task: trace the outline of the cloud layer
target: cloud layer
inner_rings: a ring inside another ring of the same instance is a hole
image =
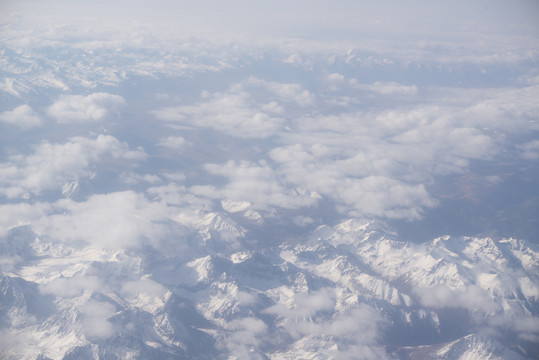
[[[21,105],[10,111],[5,111],[0,114],[0,121],[17,126],[23,129],[29,129],[42,126],[43,122],[40,117],[36,114],[30,106],[26,105]]]
[[[111,111],[117,110],[120,106],[125,105],[125,100],[122,96],[106,93],[94,93],[86,96],[74,95],[64,96],[52,104],[47,110],[47,114],[60,123],[73,123],[93,121],[101,121],[111,114]]]
[[[66,182],[76,180],[83,177],[89,178],[93,176],[96,165],[108,159],[123,161],[137,161],[144,160],[146,156],[145,152],[140,148],[136,150],[129,150],[128,145],[109,135],[100,135],[95,138],[74,137],[62,144],[52,144],[46,141],[35,146],[32,153],[26,156],[21,154],[11,156],[8,161],[0,164],[1,173],[0,178],[1,189],[0,193],[9,198],[17,198],[29,193],[37,195],[46,190],[58,189]]]

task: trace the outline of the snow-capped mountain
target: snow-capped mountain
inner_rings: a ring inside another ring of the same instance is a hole
[[[224,250],[216,253],[207,237],[230,236],[231,229],[238,229],[226,214],[200,215],[196,232],[189,235],[198,238],[198,258],[179,257],[151,248],[125,252],[97,249],[91,246],[58,248],[54,241],[42,239],[27,227],[14,228],[2,239],[3,253],[14,260],[1,279],[3,339],[2,357],[8,359],[207,359],[235,357],[241,359],[397,358],[402,359],[433,358],[517,359],[536,356],[537,314],[539,299],[537,249],[521,240],[445,236],[423,244],[406,243],[375,221],[350,219],[332,227],[324,225],[309,233],[276,246]],[[249,237],[248,230],[233,233],[238,240]]]

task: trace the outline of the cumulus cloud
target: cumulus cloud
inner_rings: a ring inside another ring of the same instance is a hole
[[[323,288],[319,290],[306,293],[294,293],[292,300],[285,305],[284,303],[279,303],[264,310],[265,313],[282,316],[293,321],[307,320],[308,321],[318,313],[333,310],[336,305],[336,296],[334,290],[329,288]],[[299,336],[303,333],[301,331],[294,336]],[[303,325],[299,324],[301,328]],[[304,324],[306,326],[310,325]]]
[[[284,125],[284,119],[278,117],[266,112],[259,106],[255,106],[251,105],[252,100],[250,95],[244,91],[236,89],[232,89],[229,93],[223,93],[205,94],[201,102],[196,105],[163,108],[152,112],[157,119],[172,122],[179,122],[188,125],[215,129],[230,135],[245,138],[262,138],[270,136]]]
[[[150,112],[158,119],[170,122],[179,122],[186,125],[209,128],[224,132],[229,135],[245,138],[265,138],[284,128],[286,121],[281,115],[284,110],[279,102],[293,103],[302,107],[312,105],[315,99],[314,95],[297,84],[293,83],[280,83],[267,81],[252,77],[242,82],[231,85],[227,92],[219,92],[213,93],[203,92],[200,102],[195,105],[168,107]]]
[[[154,199],[159,200],[168,204],[179,205],[184,205],[190,201],[188,200],[195,200],[192,194],[187,195],[187,190],[185,186],[177,184],[173,182],[166,185],[158,186],[151,187],[147,189],[147,193]],[[180,178],[183,182],[184,178],[179,175],[175,175],[173,179]]]
[[[372,347],[378,344],[383,334],[383,330],[390,324],[376,309],[366,304],[358,303],[351,306],[342,307],[337,304],[338,295],[335,289],[323,288],[309,293],[296,293],[290,298],[266,309],[262,312],[277,316],[276,322],[295,342],[288,348],[297,349],[303,354],[310,353],[344,359],[353,358],[371,358],[365,354],[378,354],[378,358],[386,358],[385,351]],[[334,346],[319,346],[326,341],[334,342]],[[365,356],[352,353],[358,349],[363,349]],[[310,344],[305,348],[305,344]]]
[[[412,184],[389,177],[393,174],[391,160],[381,159],[377,164],[369,163],[368,154],[361,154],[351,158],[334,161],[332,154],[335,149],[330,150],[321,146],[313,146],[307,150],[301,146],[297,145],[284,148],[276,148],[270,152],[271,157],[278,163],[283,174],[288,182],[324,196],[335,201],[343,212],[350,212],[359,216],[368,214],[393,218],[419,218],[424,208],[435,206],[436,202],[428,193],[422,184]],[[388,175],[373,175],[377,172]]]
[[[34,111],[30,106],[25,104],[17,107],[11,111],[7,111],[0,113],[0,121],[17,126],[23,129],[28,129],[42,126],[43,122],[42,120]]]
[[[301,216],[297,216],[293,218],[294,225],[295,224],[301,227],[305,227],[314,223],[314,220],[310,217]]]
[[[303,107],[314,105],[316,100],[315,95],[298,84],[294,83],[282,83],[260,79],[261,78],[250,77],[240,85],[247,88],[251,87],[264,89],[278,98],[280,101],[291,102]]]
[[[146,239],[157,247],[160,240],[172,230],[166,223],[169,216],[168,209],[163,203],[151,202],[143,195],[130,191],[91,196],[84,202],[77,202],[70,199],[60,200],[54,204],[54,212],[36,223],[40,232],[60,241],[74,244],[81,240],[98,248],[115,249],[134,247],[139,246],[142,240]]]
[[[159,297],[163,296],[166,292],[166,288],[157,282],[148,278],[138,280],[134,281],[129,281],[123,284],[121,289],[121,293],[129,297],[136,297],[143,293]]]
[[[63,96],[48,108],[47,113],[49,116],[55,119],[60,123],[72,123],[85,122],[100,121],[109,116],[111,111],[115,111],[125,104],[125,99],[118,95],[100,92],[91,94],[86,96],[76,95]]]
[[[89,338],[93,340],[98,339],[105,339],[115,335],[115,327],[108,319],[114,314],[116,310],[113,304],[106,302],[94,300],[90,300],[80,307],[80,311],[83,317],[82,321],[84,334]]]
[[[41,285],[40,286],[40,292],[47,294],[52,294],[62,298],[75,296],[85,291],[93,291],[103,289],[103,284],[100,279],[94,276],[75,276],[70,278],[60,277]]]
[[[419,301],[422,305],[435,308],[450,308],[454,307],[467,309],[472,312],[494,313],[502,309],[499,305],[495,303],[487,292],[478,286],[470,284],[462,288],[452,288],[444,284],[439,284],[432,287],[424,288],[419,287],[414,289],[415,294],[419,297]]]
[[[230,331],[227,337],[222,341],[221,346],[228,348],[229,352],[239,359],[241,358],[248,359],[264,359],[265,357],[260,352],[259,347],[269,341],[265,336],[268,330],[268,326],[260,319],[252,317],[246,317],[244,318],[236,319],[229,322],[227,325],[228,330]]]
[[[89,246],[100,249],[113,250],[135,248],[144,245],[150,245],[158,249],[165,247],[168,254],[184,250],[185,243],[176,238],[185,231],[173,219],[182,208],[172,207],[160,199],[152,201],[142,194],[131,191],[93,195],[83,201],[77,201],[70,199],[62,199],[52,203],[25,203],[0,205],[0,236],[5,236],[10,229],[16,226],[29,225],[38,236],[74,249]],[[61,296],[73,296],[86,289],[95,290],[101,285],[95,277],[58,278],[44,285],[41,291]],[[127,283],[122,291],[128,294],[136,293],[137,285],[140,289],[147,284],[147,290],[153,294],[159,289],[148,279],[140,283]],[[185,208],[192,195],[186,194],[186,200],[180,201]]]
[[[532,129],[539,130],[539,124],[535,121],[539,116],[539,105],[536,100],[539,95],[539,85],[532,85],[519,88],[507,88],[495,89],[487,92],[487,96],[477,99],[475,103],[471,104],[465,109],[463,114],[476,125],[492,127],[501,130],[516,133]],[[511,122],[506,120],[511,118]]]
[[[438,203],[428,193],[423,184],[413,185],[407,184],[401,181],[386,177],[373,176],[369,176],[361,179],[350,179],[342,184],[346,187],[338,189],[338,204],[345,204],[345,211],[351,208],[351,213],[360,216],[367,214],[391,218],[417,219],[422,217],[423,209],[435,206]]]
[[[435,177],[453,173],[462,173],[468,170],[472,161],[494,159],[502,149],[496,130],[506,129],[505,122],[490,122],[491,128],[484,128],[483,119],[476,114],[471,118],[463,119],[470,116],[470,109],[479,101],[476,94],[473,100],[461,109],[450,106],[437,106],[422,104],[408,108],[378,109],[367,112],[347,111],[332,115],[316,114],[298,117],[291,122],[291,133],[281,133],[283,145],[270,149],[269,155],[276,164],[274,170],[290,184],[318,193],[335,201],[343,212],[359,216],[369,214],[383,217],[415,219],[420,218],[424,211],[437,205],[437,201],[428,193],[426,185],[431,183]],[[497,93],[488,93],[487,97],[498,97]],[[341,77],[334,75],[334,81],[338,81]],[[529,127],[522,127],[520,131],[526,131]]]
[[[333,348],[326,353],[331,358],[342,360],[359,360],[380,359],[378,360],[390,359],[392,358],[381,348],[377,346],[355,345],[350,346],[342,346],[336,349]]]
[[[299,189],[292,188],[282,183],[277,175],[269,165],[265,163],[260,164],[244,161],[237,163],[232,160],[224,164],[206,164],[205,169],[213,175],[222,176],[230,181],[223,187],[218,187],[211,185],[200,185],[189,188],[194,194],[214,199],[227,199],[235,201],[243,201],[250,202],[253,208],[258,209],[267,210],[272,207],[278,207],[290,209],[295,209],[315,203],[319,197],[317,194],[303,191]]]
[[[81,177],[91,177],[94,170],[93,166],[107,159],[123,161],[139,161],[145,159],[146,155],[142,149],[130,150],[126,143],[121,142],[113,136],[100,135],[96,138],[73,137],[63,144],[52,144],[46,141],[34,147],[34,152],[28,156],[20,155],[11,156],[8,161],[0,164],[0,194],[12,198],[20,197],[28,193],[39,194],[43,191],[59,188],[68,181],[75,180]]]
[[[327,324],[325,331],[328,334],[342,339],[355,340],[359,334],[362,334],[361,339],[358,343],[367,344],[376,344],[379,340],[381,335],[381,331],[384,325],[387,325],[387,320],[385,320],[377,310],[372,307],[365,304],[360,304],[350,310],[343,313],[339,314]]]
[[[393,218],[419,219],[426,209],[436,206],[437,202],[428,192],[425,186],[434,176],[467,171],[471,160],[491,159],[500,151],[495,140],[487,131],[471,126],[463,126],[459,116],[452,114],[450,109],[433,106],[421,106],[417,108],[366,113],[354,112],[335,115],[320,115],[296,118],[292,123],[293,132],[280,134],[284,145],[270,149],[269,154],[274,162],[264,175],[257,176],[256,186],[261,187],[265,180],[275,194],[280,193],[281,198],[294,189],[303,188],[309,193],[318,193],[334,201],[342,212],[358,216],[367,214]],[[214,198],[230,195],[230,199],[250,201],[249,187],[245,186],[242,196],[238,178],[243,168],[264,168],[243,162],[238,166],[234,163],[206,165],[210,172],[227,177],[231,182],[220,189],[211,185],[193,188],[196,192]],[[217,169],[238,167],[237,177]],[[267,206],[275,206],[277,201],[267,197]],[[245,181],[244,185],[253,185],[254,181]],[[263,200],[259,198],[258,205],[259,209]]]
[[[33,223],[50,211],[51,205],[47,203],[41,203],[37,202],[31,204],[27,203],[5,204],[0,204],[0,236],[5,236],[10,229],[17,226],[28,225]]]
[[[521,315],[509,314],[511,315],[500,315],[488,319],[488,325],[498,329],[513,330],[522,340],[530,341],[535,343],[539,342],[539,318],[530,316],[529,314]]]

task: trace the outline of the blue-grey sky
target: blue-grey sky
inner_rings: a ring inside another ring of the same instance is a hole
[[[133,19],[174,23],[184,29],[191,30],[215,31],[273,36],[277,35],[318,36],[337,31],[335,37],[360,35],[345,35],[341,32],[361,32],[369,34],[386,34],[404,36],[414,35],[420,37],[443,36],[474,36],[489,34],[538,34],[539,3],[532,0],[522,0],[436,1],[415,0],[406,2],[389,0],[377,1],[353,1],[349,0],[329,1],[322,0],[310,1],[295,0],[261,1],[234,0],[230,1],[205,0],[196,2],[164,0],[150,1],[108,1],[100,0],[89,2],[61,0],[44,1],[30,0],[17,1],[10,0],[2,2],[4,11],[13,12],[64,15],[73,17],[80,16],[96,16],[111,19]]]

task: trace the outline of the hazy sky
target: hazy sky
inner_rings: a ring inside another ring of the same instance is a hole
[[[187,1],[158,0],[149,2],[140,0],[130,1],[122,0],[112,1],[98,0],[89,2],[62,0],[47,1],[27,0],[20,1],[8,0],[1,5],[5,11],[12,12],[82,16],[96,16],[114,19],[127,18],[142,20],[170,22],[191,30],[196,29],[269,35],[325,36],[333,31],[350,31],[357,37],[357,31],[377,34],[408,35],[414,34],[421,37],[466,35],[475,36],[479,34],[500,33],[539,34],[539,2],[531,0],[521,0],[435,1],[415,0],[406,2],[390,0],[376,1],[357,1],[347,0],[329,1],[279,0],[275,1],[245,0],[219,1],[215,0]],[[347,36],[337,32],[336,36]]]

